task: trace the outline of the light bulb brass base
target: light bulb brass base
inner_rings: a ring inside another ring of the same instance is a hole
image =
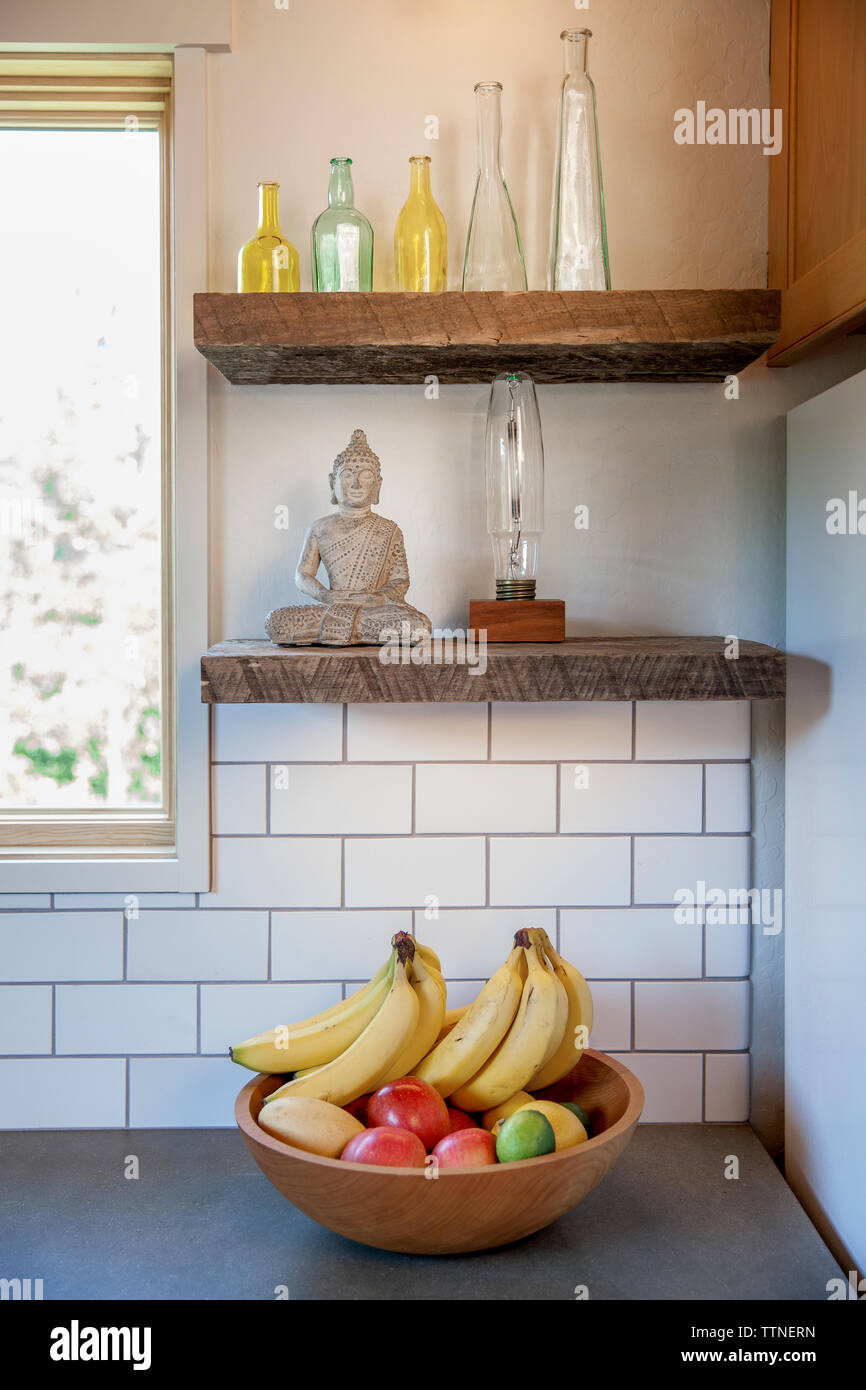
[[[505,579],[496,579],[496,600],[535,600],[536,582],[534,578],[517,580]]]

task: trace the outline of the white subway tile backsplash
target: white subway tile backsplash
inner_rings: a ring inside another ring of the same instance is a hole
[[[0,1127],[233,1126],[233,1100],[250,1075],[226,1059],[227,1046],[268,1027],[314,1015],[366,981],[386,958],[395,932],[409,929],[440,953],[451,1007],[472,1002],[510,951],[516,929],[542,926],[589,979],[596,1009],[591,1045],[620,1057],[646,1085],[648,1122],[744,1122],[749,1109],[750,926],[682,925],[674,919],[677,890],[747,890],[750,882],[750,707],[748,702],[598,702],[317,706],[221,706],[214,709],[213,884],[210,893],[0,893],[0,1044]]]
[[[268,948],[268,912],[201,909],[197,911],[145,911],[127,923],[127,978],[131,980],[182,981],[263,979],[267,974]]]
[[[262,908],[336,906],[340,903],[341,841],[335,838],[303,838],[273,837],[216,838],[213,844],[213,891],[199,896],[202,907],[247,907]]]
[[[750,706],[748,701],[641,701],[636,704],[635,757],[639,760],[667,759],[674,760],[747,759],[750,755]]]
[[[412,827],[412,769],[408,766],[376,766],[341,764],[329,766],[298,765],[287,768],[271,768],[270,829],[272,834],[410,834]]]
[[[726,891],[748,888],[750,880],[750,842],[748,837],[720,836],[658,837],[637,837],[634,842],[635,900],[636,904],[660,904],[682,902],[676,895],[681,890],[688,890],[697,896],[699,882],[704,882],[707,890],[718,888]]]
[[[630,702],[566,702],[536,703],[496,702],[491,705],[492,730],[491,757],[498,761],[524,760],[535,761],[630,759],[632,750],[632,706]]]
[[[416,768],[415,833],[555,832],[556,828],[556,769],[554,765],[489,764],[425,764]]]
[[[739,1050],[749,1046],[749,981],[713,982],[638,982],[635,986],[635,1047],[639,1050],[686,1049]]]
[[[126,1061],[122,1058],[79,1059],[53,1058],[0,1060],[0,1123],[4,1129],[84,1129],[123,1128],[125,1121],[125,1077]]]
[[[485,760],[487,756],[488,706],[481,703],[439,703],[349,704],[347,715],[347,758],[353,761],[420,761]]]
[[[57,985],[55,1004],[55,1049],[58,1054],[88,1054],[175,1053],[194,1052],[196,1047],[196,987],[188,984],[145,984],[124,983],[115,985]]]
[[[563,833],[605,833],[700,832],[702,827],[702,767],[696,764],[640,764],[636,763],[586,764],[568,764],[561,766],[561,813],[560,828]]]
[[[750,940],[751,928],[747,923],[732,922],[728,923],[707,923],[705,930],[706,949],[705,974],[709,977],[745,977],[749,975],[750,961]]]
[[[448,975],[461,979],[478,978],[486,981],[504,961],[513,947],[513,936],[516,931],[531,926],[542,928],[555,940],[556,916],[554,909],[505,909],[443,910],[435,920],[426,920],[423,911],[416,911],[414,931],[416,937],[436,950]]]
[[[700,1123],[702,1118],[702,1055],[691,1053],[643,1053],[637,1051],[630,1053],[612,1054],[638,1077],[645,1091],[646,1102],[641,1118],[643,1123]]]
[[[706,829],[708,833],[745,832],[750,831],[750,765],[746,763],[720,763],[706,765]]]
[[[212,766],[212,833],[216,835],[252,835],[267,832],[267,770],[264,765],[226,764]]]
[[[702,927],[700,923],[689,926],[676,924],[673,908],[612,908],[603,910],[585,909],[562,910],[560,922],[561,952],[590,979],[643,978],[700,978],[702,970]]]
[[[201,986],[201,1053],[227,1055],[228,1048],[277,1025],[294,1023],[312,1016],[338,1002],[342,996],[341,984],[336,983],[264,983],[231,985],[227,984],[205,985]]]
[[[214,761],[219,762],[290,762],[297,759],[321,761],[340,761],[342,754],[342,706],[326,704],[267,704],[241,705],[221,704],[213,707],[214,733]]]
[[[490,840],[490,901],[495,905],[616,905],[628,903],[630,894],[630,840],[624,837],[538,837],[522,838],[517,836]]]
[[[235,1128],[234,1105],[236,1095],[253,1075],[224,1057],[192,1057],[188,1058],[131,1058],[129,1065],[129,1123],[132,1128]]]
[[[485,895],[485,841],[479,837],[456,838],[443,836],[427,838],[352,839],[345,842],[346,905],[352,907],[440,906],[483,905]]]
[[[593,1001],[593,1025],[589,1044],[592,1048],[608,1052],[627,1051],[631,1045],[631,986],[629,982],[593,981],[590,985]]]
[[[486,983],[486,979],[467,980],[457,980],[447,979],[447,1005],[449,1009],[471,1004],[476,998]]]
[[[412,914],[410,910],[390,911],[317,911],[273,912],[271,919],[271,977],[275,980],[318,980],[336,973],[341,979],[366,981],[389,955],[391,938],[399,931],[412,931]],[[423,941],[427,939],[423,933],[418,933]]]
[[[195,893],[152,892],[150,893],[105,893],[99,894],[59,893],[54,895],[54,909],[64,909],[95,910],[116,908],[126,912],[132,909],[151,908],[186,908],[195,906]]]
[[[123,916],[116,912],[0,914],[0,981],[49,981],[122,979]]]
[[[750,1075],[750,1059],[748,1053],[732,1054],[707,1055],[705,1061],[705,1120],[709,1122],[744,1123],[748,1121],[750,1109],[749,1085]]]
[[[0,986],[0,1054],[11,1055],[51,1053],[52,1015],[51,987],[47,985],[32,986],[22,985]],[[0,1127],[3,1127],[3,1116],[0,1112]]]

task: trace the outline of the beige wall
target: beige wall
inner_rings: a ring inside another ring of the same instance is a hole
[[[475,173],[474,81],[495,76],[504,83],[506,171],[523,235],[531,286],[543,286],[562,26],[587,22],[592,29],[591,64],[598,90],[614,287],[755,286],[765,283],[767,159],[757,147],[679,146],[673,140],[674,110],[697,103],[745,106],[768,103],[768,5],[762,0],[642,0],[579,11],[562,0],[415,3],[291,0],[287,12],[264,0],[242,0],[233,7],[233,52],[209,55],[209,289],[234,289],[236,249],[254,231],[257,178],[280,179],[283,228],[301,252],[302,286],[309,287],[309,228],[325,203],[330,155],[352,154],[359,202],[376,230],[376,287],[392,286],[392,228],[406,191],[408,154],[431,152],[435,191],[449,224],[451,284],[457,288]],[[774,642],[783,640],[783,414],[789,405],[854,369],[865,353],[860,346],[823,354],[823,366],[771,373],[758,367],[744,374],[739,401],[727,401],[720,386],[573,386],[541,389],[547,470],[547,523],[539,591],[567,599],[570,632],[730,632]],[[406,534],[415,603],[444,625],[465,622],[468,597],[487,595],[492,585],[479,464],[487,386],[446,387],[434,402],[418,388],[232,388],[210,371],[213,571],[211,637],[257,634],[267,608],[293,600],[292,572],[305,524],[328,509],[326,473],[354,427],[364,426],[385,470],[382,509],[401,523]],[[590,532],[573,530],[574,506],[590,506]],[[289,532],[274,529],[274,508],[282,503],[292,510]],[[440,140],[424,141],[424,118],[439,116]]]

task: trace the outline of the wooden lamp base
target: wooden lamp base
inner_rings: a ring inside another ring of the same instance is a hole
[[[560,600],[523,599],[507,600],[470,600],[469,626],[475,631],[486,630],[486,640],[491,643],[522,642],[560,642],[565,640],[565,602]]]

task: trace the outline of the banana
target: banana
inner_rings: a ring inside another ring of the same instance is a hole
[[[312,1017],[292,1025],[276,1027],[228,1049],[233,1061],[253,1071],[280,1074],[321,1066],[331,1061],[347,1049],[374,1018],[387,996],[393,975],[396,955],[393,949],[391,955],[368,983],[348,998]]]
[[[416,952],[420,953],[428,969],[432,968],[441,975],[442,973],[441,961],[436,952],[430,947],[421,943],[416,940],[415,945]]]
[[[412,964],[412,984],[419,1001],[419,1019],[415,1032],[402,1050],[375,1084],[374,1089],[410,1074],[415,1066],[423,1059],[435,1044],[444,1019],[446,1002],[444,990],[434,971],[428,968],[416,946],[416,951]]]
[[[432,1085],[444,1097],[448,1097],[473,1076],[504,1038],[516,1015],[522,995],[526,953],[522,942],[516,945],[505,962],[487,983],[459,1021],[415,1069],[414,1075]],[[508,1093],[521,1089],[519,1083]]]
[[[463,1005],[446,1010],[441,1030],[436,1040],[437,1045],[446,1037],[465,1014],[471,1005]]]
[[[583,1042],[578,1042],[577,1029],[582,1026],[585,1030],[584,1039],[588,1039],[593,1023],[593,1009],[591,993],[584,977],[576,968],[558,954],[544,931],[538,928],[537,933],[546,954],[565,989],[568,999],[568,1015],[561,1043],[555,1052],[531,1079],[528,1089],[535,1091],[541,1090],[561,1079],[569,1073],[580,1059],[584,1048]]]
[[[389,990],[377,1013],[364,1030],[344,1052],[333,1060],[302,1077],[291,1080],[268,1096],[268,1102],[288,1096],[303,1096],[324,1100],[342,1106],[375,1089],[377,1082],[407,1045],[417,1028],[420,1010],[419,999],[409,979],[408,971],[414,952],[413,940],[405,935],[396,949],[396,962]]]
[[[538,943],[531,940],[525,929],[515,935],[525,946],[528,971],[516,1016],[503,1040],[469,1081],[450,1095],[451,1104],[468,1111],[486,1111],[499,1105],[520,1090],[525,1089],[547,1055],[560,1013],[561,985],[542,957]]]
[[[540,930],[529,928],[528,932],[529,938],[538,945],[540,957],[546,969],[556,977],[559,988],[558,993],[559,1001],[557,1016],[548,1051],[539,1070],[539,1075],[558,1051],[564,1040],[566,1027],[569,1015],[569,997],[563,983],[557,975],[552,964],[546,957],[544,953],[545,941]]]

